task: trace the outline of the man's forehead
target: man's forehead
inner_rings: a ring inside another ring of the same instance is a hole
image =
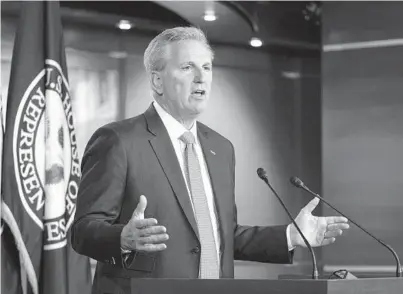
[[[166,46],[166,53],[168,58],[181,62],[190,61],[195,61],[212,62],[212,53],[205,44],[199,41],[195,40],[182,40],[184,41],[179,41],[171,43]]]

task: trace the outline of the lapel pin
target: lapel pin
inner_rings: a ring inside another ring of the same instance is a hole
[[[213,155],[217,155],[216,154],[214,151],[210,150],[210,151]]]

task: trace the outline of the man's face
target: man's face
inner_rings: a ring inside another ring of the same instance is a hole
[[[198,41],[192,40],[186,40],[173,43],[166,47],[166,65],[160,76],[161,78],[163,94],[162,100],[170,113],[174,116],[183,119],[195,118],[204,111],[207,105],[211,88],[212,76],[212,54],[204,44]]]

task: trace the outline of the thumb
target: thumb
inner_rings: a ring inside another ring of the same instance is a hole
[[[320,199],[316,197],[310,201],[303,209],[304,211],[308,213],[312,213],[312,211],[316,208],[319,203]]]
[[[145,196],[141,194],[139,202],[136,208],[133,213],[132,218],[141,219],[145,218],[144,217],[144,213],[147,206],[147,200]]]

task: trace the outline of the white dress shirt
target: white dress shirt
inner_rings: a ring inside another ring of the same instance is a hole
[[[220,256],[219,252],[220,244],[220,235],[218,231],[218,227],[217,218],[215,212],[215,207],[212,187],[208,170],[197,134],[197,122],[194,123],[190,130],[187,129],[167,112],[154,100],[153,104],[164,125],[166,128],[173,146],[182,171],[182,174],[188,190],[188,193],[193,207],[192,199],[186,177],[184,166],[184,153],[186,145],[180,138],[184,133],[188,131],[192,132],[195,138],[195,149],[200,166],[203,184],[206,196],[212,224],[218,259],[220,263]]]

